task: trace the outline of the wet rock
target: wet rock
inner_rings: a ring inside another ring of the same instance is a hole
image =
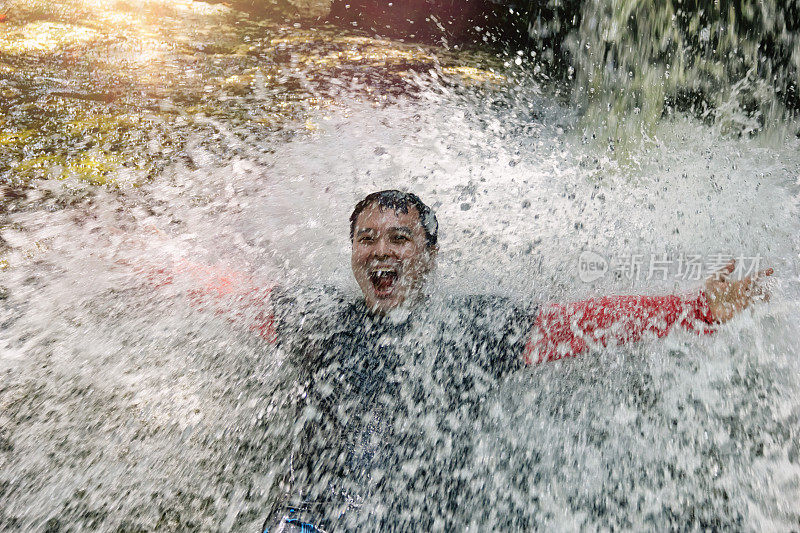
[[[507,39],[518,33],[519,18],[509,12],[509,2],[495,2],[488,0],[462,0],[456,3],[446,2],[431,2],[424,0],[395,1],[355,0],[333,0],[328,17],[328,21],[347,27],[355,26],[386,36],[424,42],[440,43],[443,39],[451,44],[457,43],[474,42],[488,35],[497,35]]]
[[[213,0],[209,3],[216,4],[221,3],[229,6],[237,10],[246,12],[257,17],[269,18],[275,20],[291,20],[314,19],[326,16],[330,8],[330,0],[303,1],[281,0],[235,0],[231,1]]]

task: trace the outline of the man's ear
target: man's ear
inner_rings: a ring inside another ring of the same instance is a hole
[[[426,246],[426,250],[428,265],[429,270],[436,265],[435,264],[438,254],[439,248],[437,243],[436,245]]]

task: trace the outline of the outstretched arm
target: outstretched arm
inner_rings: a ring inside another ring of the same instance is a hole
[[[568,356],[576,356],[592,345],[604,346],[637,341],[647,333],[663,338],[677,323],[686,329],[704,333],[710,333],[713,321],[705,294],[701,293],[693,297],[683,298],[675,295],[661,296],[611,296],[565,304],[550,304],[540,311],[535,320],[530,337],[526,345],[524,357],[527,364],[556,360]]]
[[[605,346],[637,341],[649,333],[659,338],[668,334],[676,326],[705,335],[714,331],[714,324],[725,322],[750,305],[757,296],[765,296],[757,284],[759,278],[773,274],[772,269],[766,269],[755,276],[736,281],[729,278],[735,267],[734,260],[707,280],[704,290],[693,296],[683,297],[674,295],[662,296],[620,296],[604,297],[566,304],[551,304],[542,309],[535,319],[524,353],[524,360],[528,364],[557,360],[563,357],[578,355],[592,345]]]
[[[216,314],[224,316],[232,322],[245,325],[272,344],[276,341],[275,317],[269,299],[273,287],[259,287],[255,280],[246,274],[232,269],[208,266],[181,259],[170,268],[143,266],[137,266],[136,271],[154,287],[161,287],[177,283],[187,285],[190,302],[199,309],[212,311]]]

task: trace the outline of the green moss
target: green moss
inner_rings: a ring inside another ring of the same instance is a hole
[[[56,168],[60,169],[58,178],[63,175],[63,170],[66,166],[66,160],[63,156],[57,155],[42,155],[25,160],[17,166],[16,171],[18,177],[28,180],[32,179],[49,177],[48,176],[52,169]]]
[[[120,166],[118,161],[115,157],[104,154],[101,156],[85,156],[68,165],[69,172],[74,174],[83,181],[96,185],[106,185],[110,183],[109,174]]]
[[[0,132],[0,145],[17,145],[25,142],[36,134],[36,130],[29,129],[18,132]]]

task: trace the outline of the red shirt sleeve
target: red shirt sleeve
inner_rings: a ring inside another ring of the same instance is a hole
[[[277,339],[275,319],[269,299],[272,288],[259,288],[251,277],[241,272],[230,269],[208,266],[182,260],[170,268],[151,268],[141,265],[137,269],[144,278],[155,287],[162,287],[179,281],[187,283],[191,287],[188,291],[189,299],[192,305],[202,310],[209,310],[226,317],[232,322],[247,325],[250,329],[270,343],[275,343]]]
[[[687,298],[675,295],[661,296],[611,296],[565,304],[549,304],[540,311],[536,318],[524,351],[524,359],[527,364],[539,363],[577,355],[592,345],[604,346],[637,341],[647,334],[663,337],[677,324],[686,329],[704,334],[711,333],[713,321],[705,294],[701,292],[696,296]]]

